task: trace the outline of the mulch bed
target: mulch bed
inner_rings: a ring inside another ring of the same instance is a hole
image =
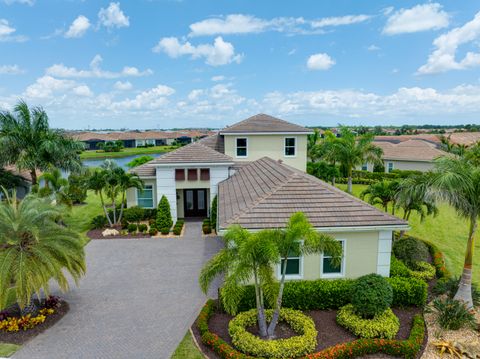
[[[336,323],[336,310],[316,310],[314,311],[307,311],[304,313],[312,318],[318,331],[316,352],[340,343],[350,342],[358,338]],[[396,314],[400,321],[400,329],[395,339],[402,340],[407,339],[410,333],[412,320],[415,315],[421,313],[421,308],[412,307],[410,308],[392,308],[393,312]],[[210,319],[209,324],[210,331],[216,334],[226,342],[232,345],[231,339],[228,333],[228,323],[234,317],[224,313],[214,313]],[[195,323],[192,328],[195,338],[202,350],[210,359],[219,359],[219,356],[214,353],[211,349],[202,343],[200,334]],[[293,331],[288,325],[282,324],[280,327],[279,337],[284,338],[286,333],[290,336],[294,335]],[[381,354],[376,354],[373,356],[367,356],[364,358],[393,358],[393,357]],[[253,333],[258,333],[258,328],[251,327],[246,329]]]
[[[87,232],[87,236],[91,239],[100,240],[117,239],[121,238],[122,239],[137,239],[146,238],[150,238],[152,237],[148,234],[139,233],[135,234],[131,233],[124,235],[108,236],[104,237],[103,238],[102,233],[105,229],[93,229]],[[117,230],[120,232],[121,229],[117,228],[112,228]]]
[[[33,328],[25,331],[21,330],[17,332],[10,332],[0,331],[0,342],[10,343],[14,344],[21,345],[25,343],[39,334],[51,327],[59,321],[69,310],[69,306],[67,302],[60,300],[58,304],[58,307],[54,309],[55,311],[52,315],[48,315],[44,323],[40,324]]]

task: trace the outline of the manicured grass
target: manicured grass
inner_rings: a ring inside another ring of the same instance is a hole
[[[136,148],[125,148],[118,152],[105,152],[98,150],[91,150],[85,151],[80,154],[80,159],[93,159],[114,158],[127,157],[127,156],[143,154],[153,154],[172,151],[179,146],[152,146],[154,147]]]
[[[103,210],[101,205],[100,198],[93,191],[89,191],[85,204],[76,205],[71,208],[71,212],[66,215],[65,221],[67,225],[74,230],[81,233],[87,239],[85,234],[90,228],[90,224],[93,217],[103,214]]]
[[[0,357],[9,357],[15,353],[20,347],[19,345],[4,343],[0,343]]]
[[[189,330],[175,351],[171,358],[172,359],[203,359],[204,357],[195,345]]]
[[[437,245],[440,250],[444,253],[446,257],[447,267],[454,275],[460,275],[463,267],[464,257],[468,233],[468,225],[467,221],[457,215],[454,209],[447,204],[439,204],[439,214],[435,217],[429,216],[425,218],[423,222],[420,220],[420,216],[415,212],[412,213],[409,223],[411,227],[409,234],[420,237]],[[478,239],[476,243],[474,255],[473,281],[480,285],[480,242]],[[353,194],[358,197],[367,186],[363,185],[353,185]],[[340,184],[336,186],[346,191],[346,185]],[[404,213],[400,210],[396,214],[400,219]]]

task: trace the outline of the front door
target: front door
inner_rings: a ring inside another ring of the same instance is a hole
[[[207,217],[207,189],[184,189],[184,207],[185,217]]]

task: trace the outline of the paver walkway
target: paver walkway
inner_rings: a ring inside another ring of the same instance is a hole
[[[70,303],[70,310],[61,321],[23,346],[21,350],[14,355],[14,359],[40,358],[50,359],[79,358],[92,359],[153,358],[158,359],[169,358],[194,320],[205,300],[198,286],[198,276],[203,263],[222,247],[221,240],[213,237],[201,239],[201,223],[186,222],[186,232],[183,239],[106,240],[92,240],[87,246],[87,274],[78,287],[72,287],[72,291],[62,296]]]

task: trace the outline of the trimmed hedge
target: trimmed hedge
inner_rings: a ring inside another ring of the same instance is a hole
[[[175,224],[174,228],[173,229],[173,234],[176,235],[180,235],[184,225],[184,220],[179,219]]]
[[[415,265],[415,269],[413,270],[407,267],[406,264],[399,260],[393,255],[391,257],[390,277],[417,278],[426,281],[430,280],[434,278],[436,274],[436,268],[429,263],[425,262],[417,262]]]
[[[393,299],[393,291],[389,282],[383,277],[377,274],[369,274],[356,279],[352,287],[352,292],[351,301],[354,311],[363,318],[372,318],[384,312],[391,307]]]
[[[361,339],[346,343],[339,344],[316,353],[309,354],[301,359],[348,359],[371,354],[382,353],[395,356],[400,356],[406,359],[414,359],[420,350],[424,340],[425,332],[425,323],[422,315],[416,315],[413,320],[412,327],[408,340],[370,339]],[[217,335],[209,332],[208,322],[215,309],[215,302],[209,299],[202,309],[197,320],[197,326],[200,332],[201,338],[203,343],[208,346],[218,355],[223,359],[254,359],[256,358],[239,352]]]
[[[350,279],[340,279],[332,280],[321,279],[317,280],[309,280],[289,281],[285,283],[282,301],[282,306],[289,308],[300,310],[313,310],[336,309],[344,306],[350,303],[354,280]],[[392,306],[422,306],[426,303],[427,295],[427,283],[421,280],[414,278],[407,278],[395,277],[386,279],[392,287],[393,291],[393,299]],[[250,310],[255,307],[255,293],[253,285],[248,285],[243,292],[238,308],[238,312]]]
[[[289,324],[298,335],[286,339],[266,340],[259,337],[247,331],[247,327],[254,326],[257,322],[257,310],[253,309],[239,314],[229,322],[229,333],[232,339],[234,346],[242,351],[242,352],[261,357],[274,358],[295,358],[309,353],[315,350],[317,343],[317,332],[313,320],[300,311],[286,308],[280,309],[280,320],[284,321]],[[267,321],[270,321],[273,315],[273,310],[265,310]]]

